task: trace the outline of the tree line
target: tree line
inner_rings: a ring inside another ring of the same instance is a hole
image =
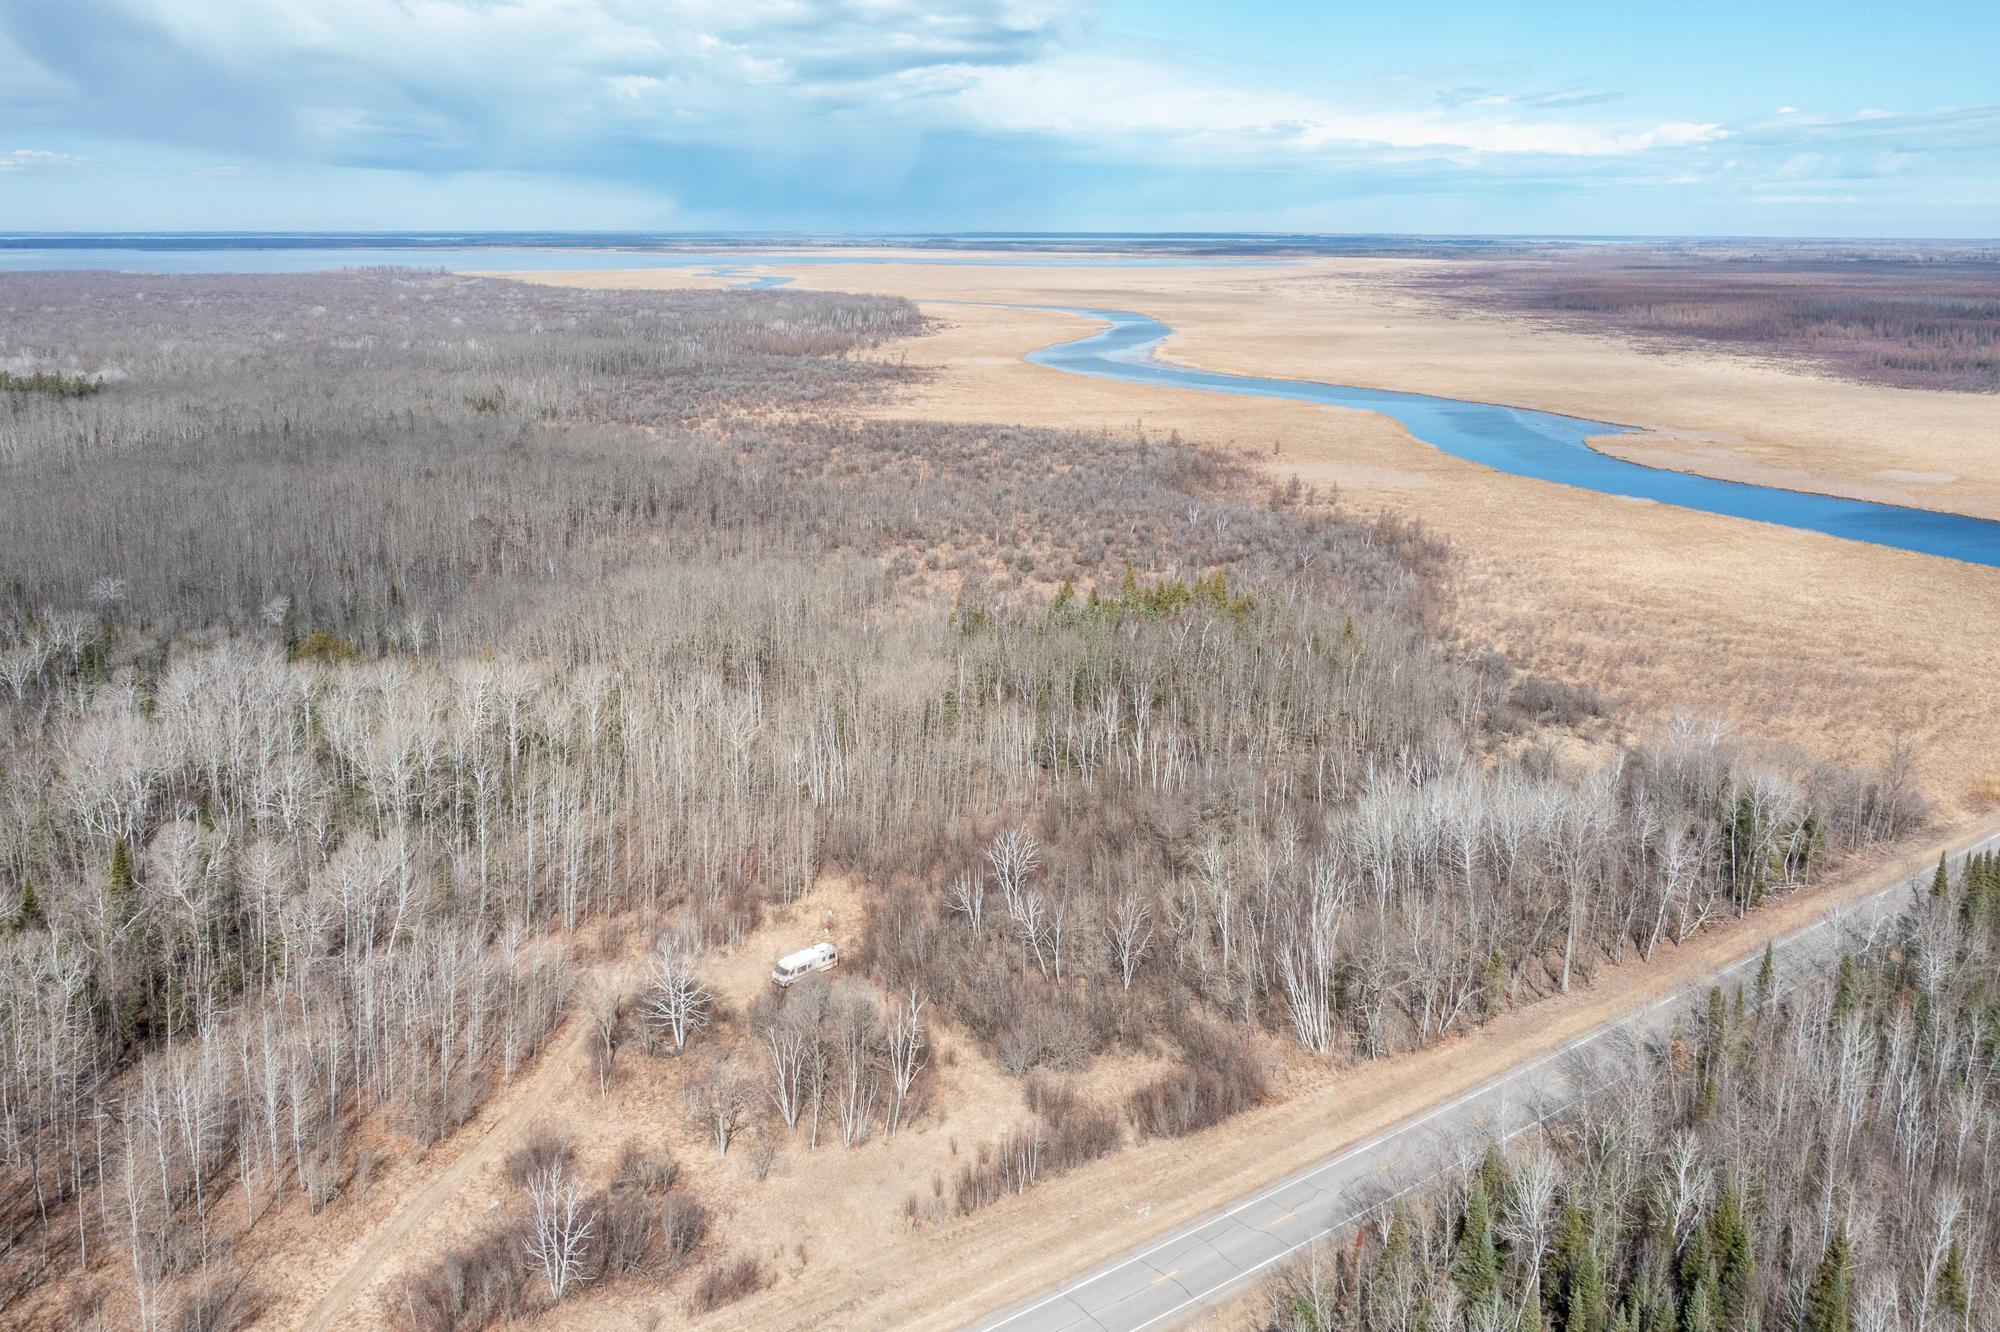
[[[1637,1053],[1633,1078],[1600,1091],[1525,1144],[1492,1149],[1407,1205],[1381,1211],[1361,1232],[1319,1246],[1263,1290],[1268,1326],[1290,1332],[1374,1329],[1548,1329],[1552,1332],[1731,1332],[1759,1328],[1822,1332],[1963,1332],[1990,1325],[2000,1306],[2000,1099],[1994,1074],[2000,1050],[2000,1014],[1992,982],[2000,947],[2000,862],[1986,854],[1950,875],[1943,864],[1900,919],[1794,989],[1780,994],[1769,953],[1755,980],[1687,1009],[1670,1035]]]

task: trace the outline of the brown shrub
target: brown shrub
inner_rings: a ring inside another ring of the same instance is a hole
[[[1142,1136],[1169,1137],[1181,1136],[1215,1125],[1260,1101],[1268,1089],[1268,1080],[1258,1056],[1247,1039],[1192,1017],[1177,1019],[1173,1034],[1182,1051],[1183,1065],[1138,1088],[1128,1100],[1128,1117]]]
[[[255,1319],[265,1305],[262,1293],[241,1271],[219,1270],[184,1299],[170,1324],[172,1332],[235,1332]]]
[[[510,1221],[471,1242],[448,1251],[435,1262],[408,1275],[390,1301],[403,1326],[413,1332],[474,1332],[500,1320],[526,1315],[540,1307],[536,1293],[540,1288],[527,1281],[523,1259],[525,1234],[520,1222]]]
[[[761,1263],[750,1255],[725,1260],[706,1272],[690,1294],[689,1302],[692,1313],[703,1314],[757,1292],[769,1283],[769,1277]]]
[[[635,1140],[629,1140],[622,1145],[613,1172],[613,1188],[656,1195],[665,1193],[675,1185],[680,1173],[679,1164],[669,1154],[648,1152]]]
[[[997,1142],[980,1144],[973,1160],[961,1166],[955,1183],[954,1202],[960,1215],[974,1211],[1005,1194],[1024,1192],[1041,1178],[1061,1174],[1112,1152],[1121,1142],[1116,1115],[1081,1098],[1071,1088],[1041,1077],[1032,1077],[1026,1086],[1027,1100],[1036,1118],[1007,1132]]]
[[[508,1176],[517,1187],[524,1188],[536,1177],[556,1167],[567,1167],[573,1158],[573,1141],[570,1135],[548,1123],[542,1122],[531,1126],[516,1149],[508,1154],[505,1164]]]

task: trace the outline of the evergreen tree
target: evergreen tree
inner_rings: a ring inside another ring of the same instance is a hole
[[[1835,1229],[1807,1293],[1802,1332],[1849,1332],[1852,1274],[1852,1251],[1845,1227]]]
[[[1552,1273],[1556,1296],[1557,1326],[1564,1332],[1605,1332],[1608,1307],[1607,1291],[1590,1238],[1586,1215],[1575,1203],[1566,1204],[1559,1226]]]
[[[1574,1265],[1567,1290],[1564,1332],[1605,1332],[1606,1320],[1607,1290],[1593,1248],[1586,1237]]]
[[[1756,981],[1756,994],[1757,1004],[1760,1009],[1769,1004],[1775,993],[1776,977],[1774,946],[1768,941]]]
[[[1755,1261],[1751,1232],[1743,1214],[1741,1193],[1732,1179],[1724,1184],[1710,1223],[1715,1280],[1715,1315],[1719,1327],[1734,1330],[1742,1327],[1754,1299]]]
[[[1484,1181],[1473,1188],[1461,1226],[1453,1278],[1469,1304],[1477,1305],[1495,1298],[1501,1265],[1491,1232],[1489,1200]]]
[[[1489,1146],[1482,1164],[1481,1181],[1488,1199],[1499,1198],[1504,1191],[1507,1179],[1505,1158],[1497,1144]]]
[[[24,879],[16,912],[13,921],[13,928],[17,932],[39,927],[45,923],[45,915],[32,881]]]
[[[1484,974],[1484,1003],[1487,1016],[1494,1016],[1505,1010],[1508,988],[1508,974],[1506,965],[1500,951],[1496,949],[1491,952]]]
[[[1987,914],[1991,895],[1990,890],[1991,876],[1982,862],[1968,869],[1965,879],[1965,893],[1961,906],[1961,919],[1968,926],[1977,926]]]
[[[1754,800],[1747,794],[1738,799],[1731,822],[1726,850],[1736,904],[1740,914],[1760,904],[1765,892],[1768,864],[1760,852],[1763,848],[1763,829]]]
[[[1943,900],[1949,896],[1949,878],[1946,857],[1941,852],[1932,880],[1930,892],[1933,899]]]
[[[1839,964],[1837,988],[1830,1016],[1836,1025],[1859,1010],[1861,999],[1860,979],[1852,955],[1843,955]]]
[[[1712,1283],[1713,1265],[1711,1242],[1707,1226],[1695,1226],[1692,1238],[1685,1243],[1676,1266],[1675,1275],[1683,1307],[1698,1286]]]
[[[123,838],[118,838],[114,844],[108,880],[107,899],[112,919],[121,926],[128,923],[137,916],[139,909],[139,897],[128,848]]]
[[[1941,1306],[1962,1321],[1968,1311],[1969,1302],[1963,1253],[1960,1242],[1955,1238],[1951,1244],[1939,1276],[1938,1297]]]
[[[1680,1332],[1719,1332],[1719,1326],[1716,1320],[1713,1307],[1714,1282],[1712,1276],[1704,1276],[1695,1286],[1683,1305],[1680,1323]]]

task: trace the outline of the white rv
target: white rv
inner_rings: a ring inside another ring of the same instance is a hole
[[[809,974],[830,970],[838,963],[838,951],[831,942],[820,942],[808,948],[783,956],[772,973],[772,982],[781,987],[788,987]]]

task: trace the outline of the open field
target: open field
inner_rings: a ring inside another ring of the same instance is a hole
[[[1238,447],[1359,507],[1413,516],[1452,539],[1464,556],[1457,618],[1465,633],[1549,674],[1594,683],[1644,717],[1718,713],[1834,757],[1871,758],[1911,745],[1932,788],[1949,798],[1983,799],[2000,789],[2000,768],[1987,735],[2000,669],[1984,647],[2000,630],[1995,571],[1498,475],[1420,444],[1383,418],[1304,405],[1083,380],[1021,362],[1023,352],[1088,328],[1061,314],[931,304],[939,332],[888,349],[939,372],[876,409],[885,414],[1167,434]],[[1445,308],[1411,288],[1437,271],[1434,260],[1313,261],[1264,269],[1078,270],[815,266],[796,270],[801,284],[938,299],[1141,309],[1176,328],[1165,354],[1184,364],[1504,402],[1648,427],[1607,446],[1624,457],[1748,480],[2000,517],[2000,473],[1980,462],[1991,446],[1991,397],[1844,383],[1718,353],[1650,353],[1613,338],[1531,326],[1520,319]],[[531,281],[608,287],[714,285],[683,273],[532,274]]]

